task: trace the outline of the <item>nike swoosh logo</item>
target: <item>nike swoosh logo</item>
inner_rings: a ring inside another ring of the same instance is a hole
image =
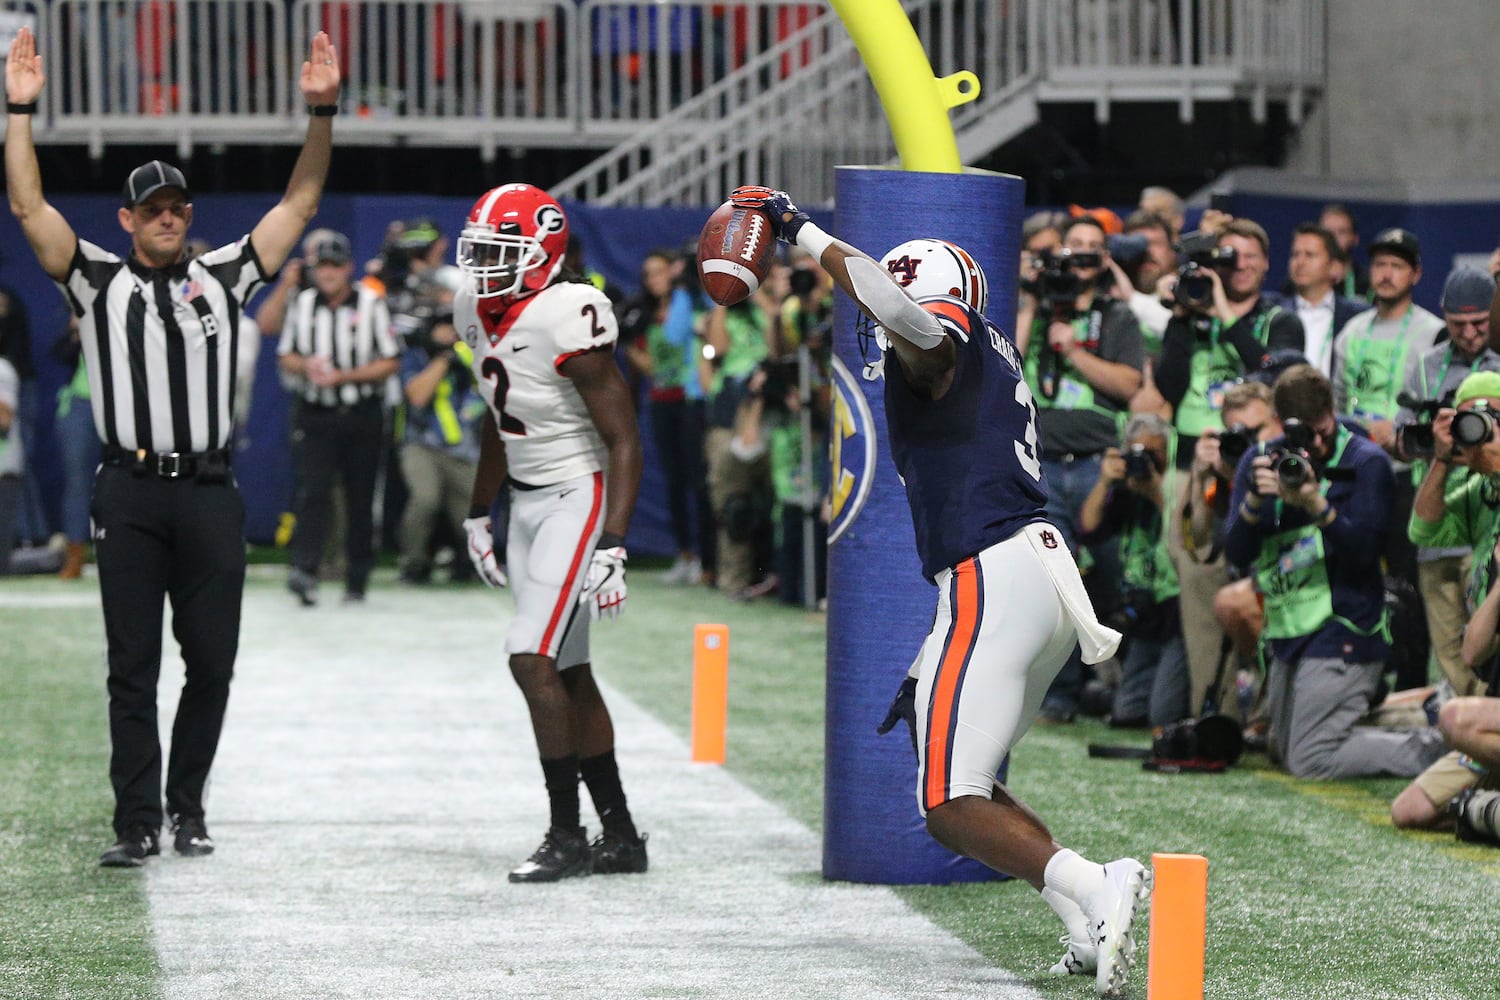
[[[565,498],[576,492],[576,488],[574,489],[570,489],[563,491],[558,494],[559,499]]]
[[[511,348],[513,352],[518,352],[529,348],[530,344],[513,344]]]

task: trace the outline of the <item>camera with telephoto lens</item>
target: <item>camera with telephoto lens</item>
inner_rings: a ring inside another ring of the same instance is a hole
[[[1461,447],[1473,447],[1485,444],[1493,438],[1496,425],[1496,418],[1485,404],[1478,404],[1472,409],[1456,413],[1451,424],[1451,433],[1455,445]]]
[[[1231,469],[1237,468],[1244,454],[1258,442],[1259,428],[1251,428],[1242,423],[1236,423],[1215,435],[1219,443],[1220,453],[1226,466]]]
[[[1178,280],[1174,294],[1175,304],[1194,311],[1207,311],[1213,304],[1213,283],[1208,271],[1213,270],[1220,274],[1221,279],[1237,267],[1237,254],[1233,247],[1217,245],[1217,238],[1211,234],[1199,234],[1184,239],[1178,248],[1179,265]]]
[[[1124,461],[1126,478],[1130,480],[1141,481],[1149,480],[1157,470],[1153,457],[1144,444],[1134,443],[1129,446],[1123,457]]]
[[[1048,314],[1055,319],[1071,319],[1076,312],[1076,300],[1088,287],[1084,279],[1076,273],[1077,269],[1101,268],[1103,264],[1102,254],[1095,251],[1080,251],[1064,247],[1039,254],[1033,264],[1040,270],[1035,283],[1035,294]]]
[[[1417,418],[1415,422],[1400,427],[1398,431],[1398,443],[1405,456],[1412,459],[1433,457],[1435,453],[1435,439],[1433,422],[1439,410],[1452,405],[1453,392],[1439,399],[1425,400],[1403,392],[1397,396],[1397,404],[1412,411]]]
[[[1316,475],[1310,451],[1316,436],[1312,428],[1295,418],[1284,420],[1284,443],[1270,452],[1271,467],[1284,488],[1293,489],[1301,487]]]

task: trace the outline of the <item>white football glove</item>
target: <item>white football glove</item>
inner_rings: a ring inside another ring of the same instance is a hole
[[[625,563],[628,557],[624,547],[598,548],[593,553],[580,598],[580,603],[587,605],[592,621],[603,617],[616,618],[623,613],[627,595],[625,579]]]
[[[502,588],[507,586],[508,578],[495,557],[491,521],[488,515],[466,519],[462,522],[467,538],[467,552],[473,566],[483,581],[491,587]]]

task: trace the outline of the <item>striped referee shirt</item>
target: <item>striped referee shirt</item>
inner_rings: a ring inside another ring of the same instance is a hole
[[[168,453],[202,452],[226,448],[231,436],[240,321],[244,302],[266,281],[262,266],[246,236],[185,263],[157,269],[143,265],[133,257],[124,259],[80,238],[62,289],[79,321],[95,426],[102,443],[124,449]]]
[[[336,369],[353,370],[377,360],[398,358],[401,350],[391,331],[390,313],[385,298],[361,283],[357,283],[341,305],[334,309],[316,288],[303,290],[289,307],[278,346],[278,356],[295,353],[304,357],[327,356]],[[318,387],[305,378],[299,392],[306,403],[328,407],[354,404],[370,398],[384,396],[383,383],[346,383],[333,387]]]

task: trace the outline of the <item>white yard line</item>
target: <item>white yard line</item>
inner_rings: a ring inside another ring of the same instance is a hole
[[[246,595],[242,650],[207,813],[220,852],[208,859],[162,858],[147,869],[148,896],[168,998],[651,997],[902,998],[937,996],[1035,998],[1038,994],[908,908],[890,889],[822,881],[818,837],[716,767],[691,764],[684,741],[616,691],[605,692],[615,718],[624,781],[637,822],[650,833],[651,871],[643,876],[587,877],[548,886],[512,886],[505,873],[535,848],[546,825],[546,802],[524,704],[502,664],[503,625],[510,601],[484,593],[375,590],[364,608],[331,603],[307,612],[283,592],[252,586]],[[179,663],[163,669],[162,719],[170,720],[182,671]],[[585,822],[598,824],[583,791]]]

